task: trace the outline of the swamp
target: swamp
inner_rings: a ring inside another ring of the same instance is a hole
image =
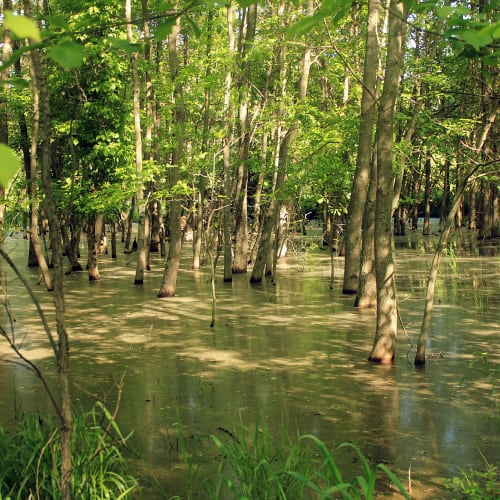
[[[257,426],[278,447],[284,433],[292,437],[311,433],[330,447],[349,441],[359,447],[370,462],[387,464],[416,499],[451,498],[442,481],[469,469],[483,470],[500,462],[498,381],[500,306],[500,240],[476,241],[469,231],[455,231],[441,264],[425,368],[414,367],[413,360],[422,313],[429,264],[433,254],[433,239],[413,230],[409,235],[394,238],[399,316],[396,362],[385,366],[366,361],[373,341],[375,311],[353,308],[353,297],[342,293],[343,257],[334,256],[334,286],[330,287],[330,255],[309,236],[295,237],[285,258],[280,259],[275,280],[264,280],[260,286],[250,285],[248,275],[234,275],[232,283],[224,283],[217,270],[215,325],[210,327],[212,306],[210,270],[193,271],[190,267],[191,246],[185,243],[176,296],[164,300],[155,297],[162,271],[161,258],[154,256],[143,286],[133,286],[134,268],[129,255],[100,256],[101,281],[89,282],[85,272],[65,276],[66,316],[71,345],[71,388],[74,404],[88,410],[97,399],[112,409],[120,398],[116,420],[124,434],[134,431],[126,446],[136,452],[128,458],[136,469],[153,473],[161,487],[144,493],[146,498],[167,498],[186,495],[187,468],[179,447],[179,431],[187,451],[203,462],[199,474],[209,476],[216,466],[207,445],[207,435],[234,436],[244,427],[250,435]],[[18,414],[26,413],[44,418],[53,411],[40,381],[16,359],[6,343],[2,343],[0,370],[0,425],[11,429]],[[15,332],[23,353],[42,370],[49,384],[56,387],[53,356],[35,309],[21,283],[4,261],[2,271],[4,295],[15,318]],[[50,293],[37,283],[39,271],[26,268],[27,240],[14,233],[4,241],[4,249],[27,278],[49,318],[53,307]],[[357,459],[347,450],[339,460],[350,469]],[[379,494],[399,496],[386,487]]]

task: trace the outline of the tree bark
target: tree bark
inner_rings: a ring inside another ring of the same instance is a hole
[[[233,186],[233,181],[231,173],[231,152],[233,108],[231,102],[231,91],[233,79],[233,61],[235,45],[235,41],[233,25],[233,11],[230,5],[227,8],[228,38],[228,51],[227,56],[229,63],[225,78],[224,105],[223,115],[225,120],[226,126],[225,135],[223,139],[223,184],[224,194],[223,217],[223,243],[224,269],[223,282],[232,282],[232,243],[231,220],[231,205]]]
[[[53,291],[53,286],[52,279],[46,259],[42,249],[38,233],[39,225],[39,208],[38,185],[39,174],[38,167],[38,145],[40,138],[40,129],[42,134],[44,133],[40,126],[42,117],[41,112],[39,81],[36,72],[39,69],[35,67],[35,58],[30,57],[30,71],[32,79],[33,91],[33,117],[31,143],[30,158],[30,169],[29,174],[28,189],[30,197],[30,250],[32,249],[37,261],[43,280],[48,291]]]
[[[253,44],[256,30],[257,10],[257,4],[253,3],[246,8],[246,23],[245,38],[241,55],[240,69],[241,75],[239,93],[239,145],[238,164],[236,172],[235,199],[235,245],[232,272],[238,274],[247,272],[248,264],[248,189],[248,169],[250,142],[249,115],[249,109],[250,64],[246,58]]]
[[[172,156],[172,164],[169,170],[170,172],[169,185],[171,190],[168,214],[168,225],[169,243],[168,254],[162,281],[158,294],[159,298],[173,297],[175,293],[178,273],[180,266],[182,243],[182,232],[180,222],[182,210],[180,197],[175,192],[175,188],[180,180],[180,163],[183,157],[184,145],[185,112],[183,98],[182,86],[178,79],[179,66],[178,61],[178,37],[180,30],[180,19],[177,20],[168,39],[169,66],[171,78],[174,86],[174,114],[173,118],[175,147]]]
[[[345,273],[352,277],[347,279],[344,273],[344,293],[350,293],[354,290],[352,280],[354,269],[354,262],[346,262],[350,258],[357,259],[357,237],[362,237],[359,267],[359,278],[355,288],[357,292],[355,306],[362,308],[374,307],[376,303],[375,268],[374,261],[374,240],[376,181],[376,161],[372,158],[373,142],[373,130],[375,121],[377,97],[377,65],[379,45],[378,40],[378,30],[381,5],[379,0],[370,0],[369,5],[366,47],[363,78],[363,86],[356,171],[360,177],[353,186],[353,196],[359,196],[358,190],[362,188],[364,193],[364,178],[367,172],[369,173],[369,183],[361,225],[361,230],[359,234],[349,234],[349,257],[346,255]],[[358,207],[352,207],[355,213],[352,223],[356,220]],[[354,231],[353,226],[348,231]]]
[[[34,94],[39,93],[41,134],[41,165],[42,183],[45,195],[44,206],[49,225],[54,269],[54,295],[55,313],[58,337],[57,360],[58,379],[60,391],[59,415],[60,419],[61,473],[59,491],[61,500],[70,500],[71,496],[73,475],[72,470],[72,460],[71,443],[73,422],[72,417],[69,372],[69,339],[65,324],[65,309],[63,283],[63,254],[60,225],[52,188],[51,157],[51,126],[49,93],[40,58],[37,50],[31,50],[30,56],[34,79]],[[29,0],[24,0],[24,7],[26,15],[31,16],[31,6]]]
[[[87,245],[88,249],[87,268],[89,281],[100,281],[100,276],[98,266],[98,258],[100,243],[103,235],[104,223],[104,217],[102,214],[98,214],[89,221],[87,229]]]
[[[394,360],[397,334],[397,313],[396,294],[394,280],[394,263],[392,255],[391,228],[394,190],[393,149],[393,134],[395,107],[398,95],[400,74],[404,50],[404,25],[406,17],[406,9],[403,3],[390,4],[389,13],[389,28],[384,85],[380,103],[379,116],[377,126],[377,185],[375,231],[375,258],[377,293],[377,314],[375,338],[372,350],[369,356],[370,361],[382,363],[389,363]]]

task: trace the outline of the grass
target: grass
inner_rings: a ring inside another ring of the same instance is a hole
[[[116,500],[126,498],[139,490],[139,481],[132,473],[121,451],[126,441],[113,417],[101,403],[97,403],[91,411],[76,417],[74,422],[73,443],[73,466],[74,478],[72,496],[76,498],[88,499],[112,498]],[[49,499],[59,497],[59,474],[60,458],[59,431],[50,419],[46,421],[39,417],[25,414],[19,417],[14,431],[10,434],[0,427],[0,498],[18,499],[37,498]]]
[[[256,425],[252,432],[242,425],[237,433],[220,428],[220,435],[212,435],[208,437],[218,452],[216,459],[217,473],[210,475],[205,469],[205,465],[213,469],[213,463],[199,461],[194,469],[191,458],[187,461],[190,490],[188,497],[201,495],[205,498],[215,499],[222,498],[257,499],[337,498],[348,499],[373,499],[376,492],[387,491],[387,479],[391,484],[391,489],[395,489],[405,498],[411,498],[401,482],[384,464],[371,464],[358,447],[351,443],[343,443],[331,450],[318,438],[309,434],[300,436],[294,441],[287,436],[282,436],[282,441],[278,447],[272,447],[269,431]],[[337,461],[337,455],[343,455],[345,451],[353,451],[359,472],[353,473],[353,466],[341,467]],[[384,485],[379,481],[384,475]]]

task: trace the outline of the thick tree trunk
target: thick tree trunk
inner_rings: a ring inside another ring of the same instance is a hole
[[[379,118],[377,125],[377,185],[375,231],[375,257],[377,292],[377,314],[375,338],[372,350],[369,357],[370,362],[389,363],[393,361],[395,356],[397,329],[397,314],[396,295],[394,279],[394,263],[392,255],[391,228],[393,201],[394,172],[392,158],[394,117],[396,100],[398,95],[400,74],[404,50],[404,24],[406,17],[406,7],[401,3],[390,5],[389,12],[389,31],[384,86],[380,102]]]

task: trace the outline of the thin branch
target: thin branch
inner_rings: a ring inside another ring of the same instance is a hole
[[[56,359],[58,355],[58,350],[57,345],[52,334],[51,330],[40,304],[29,284],[10,257],[4,250],[0,248],[0,256],[4,258],[23,284],[31,299],[36,308],[50,343]]]

